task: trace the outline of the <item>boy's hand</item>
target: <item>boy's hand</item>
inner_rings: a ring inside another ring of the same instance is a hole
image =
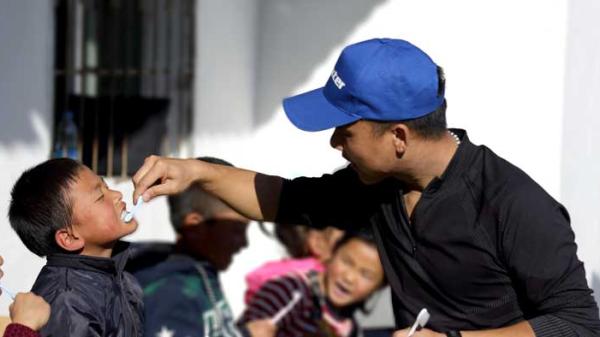
[[[246,325],[251,337],[273,337],[276,332],[276,327],[271,321],[271,319],[264,319],[260,320],[257,320],[249,322]]]
[[[153,155],[146,158],[144,163],[132,178],[135,188],[133,197],[134,203],[142,194],[144,201],[148,201],[157,196],[162,195],[176,194],[183,191],[197,179],[194,168],[203,165],[201,161],[196,160],[168,158],[156,156]]]
[[[10,315],[12,322],[15,323],[21,324],[30,328],[33,330],[38,331],[47,323],[50,316],[50,305],[41,297],[30,292],[28,293],[18,293],[15,298],[15,301],[9,306]]]

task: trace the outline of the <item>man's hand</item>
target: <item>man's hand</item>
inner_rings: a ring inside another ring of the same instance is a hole
[[[183,191],[197,179],[195,175],[196,172],[195,167],[202,166],[203,162],[193,159],[180,159],[160,157],[152,155],[146,158],[143,165],[138,170],[132,179],[135,187],[133,198],[135,203],[139,196],[143,196],[144,201],[148,201],[157,196],[163,195],[175,194]]]
[[[277,328],[271,321],[270,319],[264,319],[260,320],[257,320],[249,322],[245,325],[250,333],[251,337],[272,337],[275,335]]]
[[[195,159],[179,159],[149,156],[133,177],[134,189],[133,199],[135,203],[140,195],[147,202],[156,196],[176,194],[182,192],[194,182],[199,183],[204,190],[223,201],[239,213],[251,219],[273,221],[277,212],[283,180],[281,177],[261,174],[251,171],[223,165],[215,164]]]
[[[424,329],[417,331],[413,334],[413,337],[445,337],[445,334],[436,332],[432,330],[424,328]],[[409,332],[410,328],[405,328],[407,329],[399,330],[394,332],[393,337],[407,337]]]
[[[39,331],[47,323],[50,316],[50,305],[41,297],[30,292],[28,293],[18,293],[15,298],[15,301],[9,306],[10,316],[13,323],[17,323],[28,327],[35,331]]]

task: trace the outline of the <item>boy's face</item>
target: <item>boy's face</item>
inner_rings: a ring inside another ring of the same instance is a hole
[[[325,287],[326,295],[333,305],[339,308],[347,306],[364,300],[382,285],[384,277],[384,272],[378,254],[377,248],[358,239],[351,239],[338,248],[327,266],[326,272]]]
[[[110,249],[117,240],[135,231],[138,225],[135,219],[128,223],[121,221],[121,215],[126,206],[122,199],[122,193],[109,189],[105,182],[88,168],[84,166],[79,172],[77,181],[70,187],[70,194],[73,212],[72,216],[73,228],[77,235],[84,239],[85,244],[82,255],[96,255],[103,250]]]
[[[180,241],[184,246],[188,254],[194,257],[206,260],[212,264],[217,270],[222,271],[226,270],[232,262],[234,255],[247,246],[247,231],[249,220],[238,213],[231,209],[224,209],[216,212],[209,219],[205,219],[197,224],[192,224],[184,226],[180,231]]]

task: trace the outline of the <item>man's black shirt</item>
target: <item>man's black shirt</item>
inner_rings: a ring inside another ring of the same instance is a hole
[[[371,226],[378,244],[381,260],[393,291],[394,312],[398,329],[411,325],[421,308],[427,308],[432,316],[427,326],[437,331],[493,329],[528,320],[537,336],[600,336],[598,309],[586,281],[583,263],[579,261],[567,211],[526,174],[485,147],[472,144],[463,130],[452,130],[462,138],[459,148],[442,176],[435,179],[426,187],[409,220],[403,202],[403,187],[400,181],[391,179],[369,186],[363,185],[350,167],[318,178],[298,178],[284,182],[276,221],[280,223],[301,223],[316,227],[335,226],[344,229]]]

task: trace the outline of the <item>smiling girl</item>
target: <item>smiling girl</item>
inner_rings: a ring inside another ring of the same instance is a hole
[[[367,298],[383,286],[385,282],[384,273],[375,244],[369,233],[346,233],[338,242],[334,248],[331,259],[327,262],[325,272],[294,273],[266,282],[253,297],[238,323],[241,327],[245,323],[259,319],[272,318],[292,301],[295,293],[301,294],[301,298],[286,315],[276,322],[277,328],[276,337],[299,336],[334,336],[347,337],[356,335],[358,328],[353,316],[355,310],[362,307]]]

